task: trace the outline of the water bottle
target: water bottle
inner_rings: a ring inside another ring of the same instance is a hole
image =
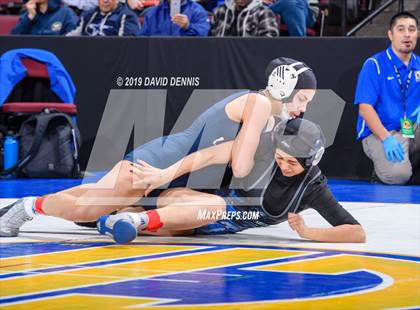
[[[4,168],[5,170],[12,167],[16,164],[18,160],[19,150],[19,144],[18,140],[15,136],[11,135],[7,135],[4,139]]]

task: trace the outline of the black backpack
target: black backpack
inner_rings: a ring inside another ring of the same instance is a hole
[[[6,176],[16,172],[19,177],[34,178],[65,178],[80,177],[79,156],[78,156],[81,143],[79,130],[68,115],[63,113],[40,113],[42,114],[32,115],[21,124],[18,135],[19,139],[19,156],[20,160],[12,167],[2,172],[1,175]]]

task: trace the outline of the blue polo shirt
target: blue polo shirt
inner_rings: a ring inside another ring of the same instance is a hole
[[[413,70],[409,87],[406,96],[406,112],[408,119],[420,103],[420,56],[413,54],[407,67],[396,55],[390,47],[385,50],[367,59],[363,66],[358,78],[354,104],[364,103],[372,105],[377,113],[384,127],[389,130],[400,130],[400,119],[404,116],[403,98],[397,76],[395,72],[394,65],[398,69],[403,87],[405,89],[410,70]],[[357,124],[357,139],[362,139],[368,136],[372,133],[363,119],[359,114]],[[412,122],[415,119],[411,118]]]

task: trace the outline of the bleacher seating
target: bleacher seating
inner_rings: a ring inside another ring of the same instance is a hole
[[[23,2],[23,0],[0,0],[0,6],[12,6],[18,4],[22,4]]]
[[[11,30],[15,27],[19,20],[19,16],[17,15],[0,15],[0,35],[6,35],[10,34]]]
[[[0,15],[0,35],[8,35],[18,22],[20,16],[14,15]],[[142,25],[144,21],[144,14],[147,9],[157,5],[161,2],[158,0],[145,0],[143,3],[146,9],[142,13],[139,17],[139,23]],[[280,34],[283,36],[288,36],[287,29],[287,25],[280,23],[280,18],[281,17],[277,16],[277,21],[279,25]],[[0,6],[9,4],[14,3],[22,2],[22,0],[0,0]],[[317,31],[311,28],[306,28],[306,36],[318,36]],[[213,14],[209,13],[210,20]]]

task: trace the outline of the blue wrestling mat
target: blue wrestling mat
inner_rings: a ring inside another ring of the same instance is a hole
[[[420,203],[420,186],[393,186],[377,184],[372,184],[365,181],[354,181],[330,180],[329,184],[333,193],[339,201],[354,202],[369,202],[392,203]],[[14,179],[10,180],[4,180],[0,181],[0,198],[19,198],[25,196],[39,196],[67,189],[81,184],[81,179]]]
[[[225,245],[186,243],[134,243],[127,246],[120,246],[106,242],[66,242],[26,243],[4,243],[0,245],[2,255],[0,281],[1,286],[0,305],[9,309],[33,309],[38,307],[68,309],[116,309],[142,307],[152,308],[201,309],[303,309],[307,308],[322,309],[327,305],[332,308],[362,309],[381,308],[410,308],[417,305],[418,280],[415,275],[420,261],[418,257],[384,254],[271,246]]]

